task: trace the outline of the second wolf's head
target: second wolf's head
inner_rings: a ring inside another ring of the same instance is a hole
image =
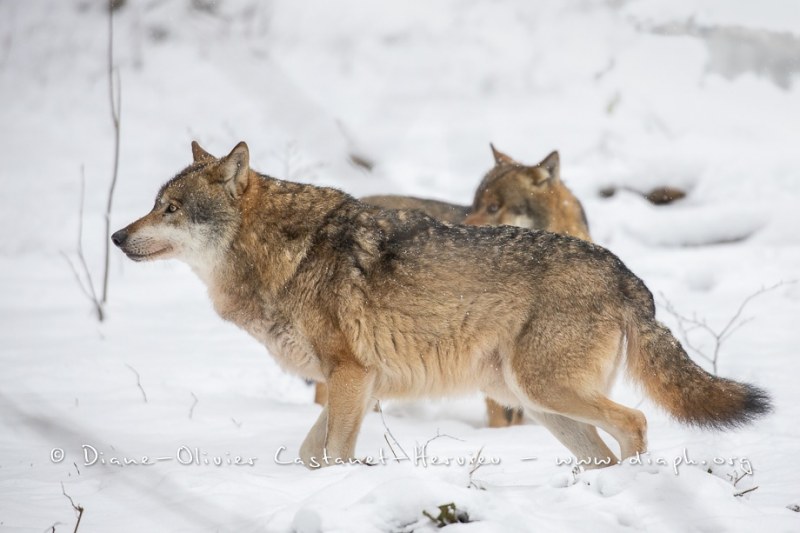
[[[496,165],[486,174],[476,192],[470,216],[463,223],[475,225],[511,225],[534,229],[542,229],[590,240],[588,225],[581,204],[561,180],[559,154],[554,150],[538,164],[531,166],[522,165],[491,145]]]
[[[227,246],[240,223],[241,207],[237,205],[248,184],[249,166],[249,152],[245,143],[238,144],[228,156],[217,160],[193,141],[192,148],[194,162],[160,188],[154,206],[148,214],[113,234],[112,241],[130,258],[136,261],[175,258],[187,263],[201,275],[212,270],[220,252]]]

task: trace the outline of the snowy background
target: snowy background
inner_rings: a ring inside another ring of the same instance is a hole
[[[680,427],[628,385],[620,385],[614,397],[647,413],[652,465],[625,465],[578,475],[556,461],[570,455],[540,426],[487,430],[480,397],[386,406],[386,424],[407,452],[433,438],[427,453],[442,458],[484,457],[501,463],[479,467],[393,463],[372,467],[335,467],[316,472],[274,462],[276,450],[291,459],[319,411],[305,382],[282,373],[259,344],[215,315],[200,282],[180,263],[135,264],[112,251],[108,319],[98,324],[61,253],[75,260],[82,167],[86,178],[84,249],[97,283],[102,269],[103,219],[113,151],[107,68],[107,10],[100,0],[0,0],[0,509],[0,532],[72,531],[77,517],[61,488],[85,509],[79,532],[434,531],[436,526],[421,513],[452,502],[473,521],[448,527],[455,531],[800,531],[800,470],[800,357],[800,261],[800,10],[794,0],[691,0],[405,1],[128,0],[115,14],[115,56],[122,92],[121,157],[112,223],[115,230],[149,210],[158,186],[190,162],[191,139],[219,156],[246,139],[254,169],[280,177],[335,186],[354,194],[402,193],[466,203],[492,162],[488,142],[522,161],[534,164],[554,148],[561,152],[563,177],[586,207],[592,234],[684,315],[698,317],[720,331],[750,294],[780,282],[786,283],[750,301],[742,316],[749,320],[721,345],[719,374],[759,384],[774,394],[776,413],[745,429],[725,434]],[[643,190],[664,185],[682,187],[687,199],[657,208],[627,189],[605,200],[597,192],[607,186]],[[369,414],[359,440],[358,455],[391,455],[379,414]],[[112,458],[141,458],[171,457],[152,466],[108,464]],[[107,464],[84,465],[83,444],[96,448]],[[692,342],[709,355],[713,340],[696,331]],[[197,453],[200,464],[180,465],[178,451]],[[374,163],[371,173],[348,162],[351,154]],[[235,455],[256,459],[253,467],[226,464]],[[699,464],[671,466],[685,454]],[[674,327],[675,319],[660,306],[659,316]]]

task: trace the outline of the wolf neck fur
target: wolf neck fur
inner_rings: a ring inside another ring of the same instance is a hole
[[[308,256],[316,236],[325,224],[327,213],[351,197],[333,189],[323,189],[274,179],[251,172],[248,188],[240,199],[241,223],[217,262],[206,283],[215,308],[222,317],[235,323],[263,341],[263,331],[254,332],[254,323],[270,323],[278,316],[285,315],[290,310],[282,310],[281,292],[296,275],[299,267]]]

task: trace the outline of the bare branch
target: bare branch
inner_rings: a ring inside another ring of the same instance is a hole
[[[397,446],[401,452],[402,452],[406,459],[410,460],[410,457],[400,444],[398,440],[394,436],[386,423],[380,400],[376,401],[377,408],[379,413],[384,427],[388,435]],[[389,442],[385,434],[385,439]],[[392,450],[393,454],[394,452],[393,448]],[[391,443],[390,446],[391,449]]]
[[[484,465],[480,460],[482,456],[483,446],[478,451],[475,456],[475,464],[469,473],[469,483],[468,487],[472,488],[473,487],[479,489],[483,489],[479,485],[474,482],[473,476],[476,471]]]
[[[112,176],[109,188],[105,216],[104,264],[101,305],[106,304],[108,297],[108,288],[110,253],[110,247],[109,243],[111,232],[110,219],[113,203],[113,198],[118,176],[120,145],[121,105],[121,86],[118,70],[114,69],[113,40],[113,0],[109,0],[108,21],[108,67],[109,95],[112,121],[114,129],[114,152]],[[114,75],[116,75],[116,91],[115,93]]]
[[[714,375],[717,373],[717,361],[720,339],[712,329],[703,321],[698,320],[695,316],[689,318],[679,313],[662,292],[660,296],[664,304],[665,310],[676,318],[678,322],[678,327],[681,337],[682,344],[693,352],[697,356],[711,363]],[[708,355],[693,344],[689,335],[690,332],[699,329],[706,332],[715,340],[715,348],[713,357]],[[687,329],[686,324],[690,325]]]
[[[734,479],[732,479],[733,486],[736,487],[737,484],[745,477],[749,475],[751,475],[747,472],[743,472],[742,474]]]
[[[114,130],[114,149],[112,175],[109,187],[105,215],[104,258],[102,280],[102,290],[99,298],[95,290],[95,286],[82,249],[83,219],[85,192],[85,174],[82,166],[81,171],[82,178],[81,187],[77,253],[80,266],[87,281],[86,285],[70,260],[70,267],[78,280],[82,290],[92,302],[95,307],[99,321],[103,322],[105,305],[108,300],[108,288],[110,264],[110,247],[111,223],[110,218],[113,205],[113,199],[118,176],[120,147],[121,103],[121,86],[118,70],[114,68],[113,29],[113,15],[115,7],[115,0],[109,0],[108,19],[108,43],[107,66],[111,117]]]
[[[190,408],[188,418],[192,419],[194,410],[199,401],[196,395],[192,392],[190,392],[192,397],[194,398],[194,400]]]
[[[734,494],[734,497],[740,497],[746,494],[754,491],[758,489],[759,487],[760,486],[755,486],[753,487]]]
[[[127,367],[136,375],[137,381],[137,386],[140,390],[142,394],[145,403],[148,403],[148,401],[146,393],[141,384],[141,380],[138,371],[130,365],[126,364]]]
[[[720,340],[724,340],[731,336],[732,334],[743,326],[753,321],[755,317],[749,317],[744,319],[743,319],[735,326],[729,329],[725,334],[721,335]]]
[[[747,323],[751,322],[753,318],[742,318],[742,314],[745,308],[752,300],[761,295],[788,284],[794,284],[797,280],[781,281],[768,287],[763,287],[748,296],[742,301],[737,310],[727,323],[719,331],[708,325],[706,321],[698,319],[695,314],[691,319],[678,312],[664,294],[660,294],[663,308],[677,320],[677,327],[681,337],[682,344],[697,356],[711,363],[714,375],[716,374],[722,345],[731,335]],[[711,356],[692,343],[690,333],[698,330],[703,331],[714,340],[714,345]]]
[[[695,346],[692,342],[689,333],[699,329],[708,331],[708,326],[703,322],[698,321],[696,317],[692,318],[685,317],[675,310],[672,304],[663,293],[660,294],[665,310],[678,320],[677,325],[681,338],[682,344],[697,356],[713,364],[713,359],[705,354],[702,350]]]
[[[748,303],[757,297],[768,292],[776,289],[788,283],[794,283],[794,281],[788,282],[781,281],[769,287],[763,287],[743,300],[736,312],[720,333],[720,337],[724,337],[730,328],[734,325],[741,315]]]
[[[440,438],[447,438],[462,442],[465,440],[446,434],[441,434],[437,427],[437,432],[435,436],[429,439],[425,443],[422,448],[423,456],[427,456],[428,445],[432,442]]]
[[[102,304],[97,297],[94,286],[94,283],[83,252],[82,242],[85,196],[85,176],[84,167],[81,165],[81,184],[79,206],[78,231],[77,242],[77,255],[80,267],[83,277],[75,266],[65,253],[62,253],[71,269],[81,290],[94,306],[99,320],[102,321],[104,317],[104,312]],[[87,281],[84,283],[83,278]]]
[[[92,297],[88,289],[87,289],[76,268],[66,253],[60,250],[60,255],[62,256],[72,272],[77,283],[81,291],[87,298],[87,299],[92,300]]]
[[[384,433],[384,438],[390,450],[395,458],[396,461],[399,461],[399,458],[392,445],[388,438],[388,434]]]
[[[74,528],[73,533],[77,533],[84,510],[83,506],[76,505],[72,498],[65,491],[64,485],[62,481],[61,485],[62,489],[62,493],[69,501],[72,507],[78,514],[77,521]],[[53,531],[55,530],[54,524]]]
[[[80,201],[79,212],[78,229],[77,252],[80,263],[87,280],[88,288],[91,294],[90,298],[97,308],[99,320],[102,320],[102,310],[94,288],[94,283],[83,252],[82,242],[84,210],[85,204],[85,189],[86,187],[85,170],[83,165],[81,165],[81,178]]]

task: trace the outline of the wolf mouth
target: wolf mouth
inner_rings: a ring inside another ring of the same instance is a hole
[[[142,254],[131,252],[126,252],[127,257],[133,260],[138,262],[150,260],[155,258],[168,252],[172,250],[172,246],[167,246],[154,252]]]

